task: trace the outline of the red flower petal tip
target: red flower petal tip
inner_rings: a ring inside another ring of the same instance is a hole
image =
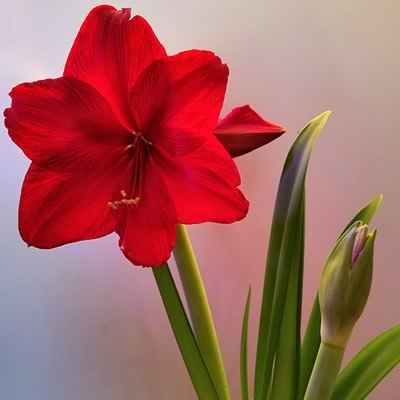
[[[254,150],[274,140],[280,136],[285,132],[285,128],[263,119],[249,106],[245,105],[234,109],[224,118],[220,120],[214,133],[217,138],[227,150],[232,157],[238,157]]]

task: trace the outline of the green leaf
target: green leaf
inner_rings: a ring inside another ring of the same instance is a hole
[[[296,229],[298,233],[299,217],[303,200],[305,177],[309,159],[313,145],[331,112],[325,112],[308,123],[299,134],[289,152],[282,173],[277,196],[272,224],[268,251],[260,318],[256,358],[254,393],[255,400],[265,400],[270,389],[270,384],[274,359],[278,344],[286,301],[290,274],[295,273],[292,269],[301,268],[298,262],[300,253],[291,251],[298,243],[298,237],[295,237]],[[297,382],[289,381],[287,385],[295,386]]]
[[[400,363],[400,325],[397,325],[382,333],[365,346],[349,363],[340,373],[337,380],[331,400],[360,400],[365,398],[378,384],[396,365]]]
[[[248,341],[248,330],[249,312],[251,297],[251,288],[250,286],[248,293],[246,301],[245,308],[243,316],[241,334],[240,357],[240,376],[241,386],[242,400],[249,400],[248,381],[248,365],[247,361],[248,359],[247,355]]]
[[[300,380],[299,386],[298,399],[303,399],[308,383],[317,355],[320,344],[320,333],[321,317],[317,293],[311,313],[308,322],[301,350],[301,357]],[[383,195],[378,195],[357,212],[340,234],[338,240],[354,222],[361,221],[366,224],[369,224],[379,207],[383,199]]]
[[[298,400],[303,399],[310,378],[320,345],[320,339],[321,317],[318,296],[317,294],[313,306],[308,322],[301,349],[301,356],[300,379],[299,385]]]
[[[298,220],[294,220],[292,225],[288,226],[286,232],[288,236],[293,238],[287,243],[291,248],[286,250],[291,254],[289,258],[292,261],[291,272],[289,279],[285,305],[274,364],[270,398],[279,400],[282,399],[295,399],[297,394],[300,363],[300,339],[301,319],[302,297],[303,275],[304,253],[304,193],[303,198],[299,205],[299,209],[297,215]]]
[[[204,400],[219,400],[218,396],[199,349],[188,319],[174,281],[167,264],[157,267],[153,267],[152,269],[162,300],[180,351],[195,390],[199,399]]]
[[[362,221],[363,223],[368,225],[373,217],[380,206],[382,202],[383,198],[383,194],[379,194],[368,203],[352,218],[348,224],[343,230],[339,238],[357,221]]]

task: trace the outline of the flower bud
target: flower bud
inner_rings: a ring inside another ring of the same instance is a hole
[[[373,247],[376,234],[376,229],[368,233],[368,226],[359,221],[353,224],[339,239],[328,257],[322,273],[319,291],[319,300],[322,320],[321,329],[321,338],[323,342],[341,347],[345,347],[354,326],[365,306],[370,290],[372,280],[373,260]]]
[[[238,157],[254,150],[272,141],[280,136],[285,132],[285,128],[263,119],[253,110],[248,105],[234,108],[229,114],[219,121],[214,133],[216,137],[222,144],[232,157]]]

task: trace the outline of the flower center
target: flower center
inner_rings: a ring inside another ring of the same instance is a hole
[[[121,198],[117,200],[111,200],[106,204],[113,210],[118,210],[122,205],[131,208],[135,208],[141,199],[143,184],[143,177],[146,157],[152,147],[152,143],[144,137],[141,132],[133,132],[133,139],[131,144],[126,149],[129,153],[129,160],[130,168],[128,169],[132,171],[128,190],[121,189],[120,192]]]

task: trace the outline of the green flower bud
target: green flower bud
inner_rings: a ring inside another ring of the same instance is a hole
[[[321,329],[321,338],[323,342],[340,347],[345,347],[355,324],[364,309],[371,288],[373,265],[373,247],[376,234],[376,229],[368,233],[368,226],[359,221],[355,223],[339,238],[327,259],[321,278],[319,292],[319,300],[322,320]]]

